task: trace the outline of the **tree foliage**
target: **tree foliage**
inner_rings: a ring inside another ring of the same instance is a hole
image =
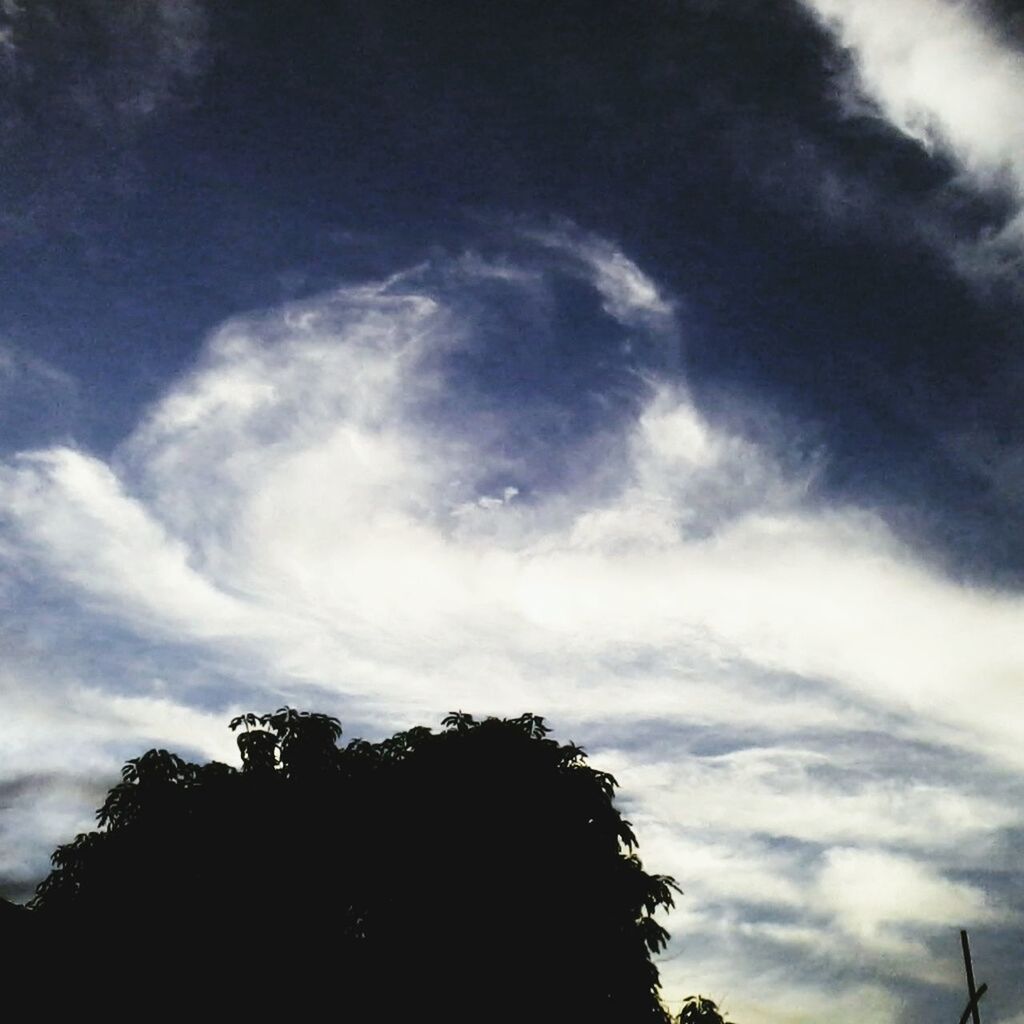
[[[139,999],[201,991],[228,1006],[241,989],[258,992],[261,1012],[300,1013],[333,998],[357,1020],[399,1020],[410,1016],[451,1020],[668,1021],[658,998],[658,972],[650,957],[664,947],[668,935],[653,915],[673,905],[674,880],[644,871],[634,833],[614,805],[615,778],[588,765],[584,749],[552,740],[542,717],[481,720],[457,711],[444,718],[441,732],[416,727],[374,744],[357,738],[340,746],[341,724],[331,716],[285,709],[233,719],[243,766],[192,764],[163,749],[130,760],[97,814],[99,828],[55,850],[52,869],[31,903],[41,933],[75,951],[75,962],[103,976],[90,942],[109,934],[122,964],[121,990]]]
[[[681,1011],[677,1018],[678,1024],[731,1024],[731,1022],[725,1021],[719,1008],[713,1000],[700,996],[688,996]]]

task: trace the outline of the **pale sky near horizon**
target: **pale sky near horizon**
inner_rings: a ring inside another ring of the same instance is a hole
[[[643,4],[450,3],[435,11],[405,0],[240,5],[232,0],[0,0],[0,295],[0,894],[27,899],[54,846],[86,828],[123,760],[156,745],[193,757],[237,761],[228,718],[289,704],[341,717],[347,737],[377,738],[461,708],[479,715],[536,712],[616,778],[647,869],[674,875],[685,892],[664,922],[674,938],[659,964],[669,1006],[698,991],[717,999],[738,1024],[914,1024],[958,1018],[965,1002],[958,929],[970,929],[986,1024],[1023,1024],[1024,849],[1024,349],[1024,16],[998,0],[656,0]]]

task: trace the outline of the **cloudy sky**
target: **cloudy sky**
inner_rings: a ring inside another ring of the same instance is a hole
[[[1024,883],[1024,415],[1024,19],[1011,0],[682,0],[420,4],[411,0],[245,4],[224,0],[0,0],[0,689],[0,892],[24,900],[44,873],[51,848],[86,827],[123,759],[159,744],[193,757],[237,761],[227,719],[288,704],[341,716],[348,737],[377,738],[448,713],[540,714],[617,778],[648,869],[674,874],[686,892],[666,921],[674,940],[659,962],[670,1007],[697,990],[718,999],[739,1024],[955,1022],[965,1002],[957,929],[969,928],[990,1024],[1024,1023]]]

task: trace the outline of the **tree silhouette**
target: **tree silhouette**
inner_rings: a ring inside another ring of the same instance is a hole
[[[405,1019],[624,1022],[670,1020],[658,998],[658,971],[650,959],[668,940],[653,914],[673,905],[674,880],[646,872],[636,854],[636,837],[613,803],[616,779],[587,765],[583,749],[551,740],[542,717],[478,720],[460,711],[446,716],[440,733],[416,727],[375,744],[358,739],[340,747],[341,725],[332,717],[284,708],[269,714],[240,716],[231,722],[241,754],[241,771],[219,763],[194,765],[163,749],[129,760],[96,816],[100,827],[55,850],[52,870],[31,901],[36,960],[62,950],[61,971],[91,991],[124,1005],[175,1007],[182,1012],[249,1009],[257,1016],[305,1014],[334,1003],[354,1020],[385,1021]]]
[[[731,1024],[731,1022],[725,1021],[716,1003],[709,999],[699,996],[687,996],[684,1005],[677,1018],[678,1024]]]

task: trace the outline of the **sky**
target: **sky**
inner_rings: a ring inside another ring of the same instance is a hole
[[[55,845],[87,827],[123,760],[153,746],[238,763],[227,720],[285,704],[340,716],[347,737],[379,738],[459,709],[483,716],[534,712],[616,778],[647,869],[675,876],[685,893],[663,921],[674,937],[658,961],[669,1007],[697,991],[716,999],[738,1024],[909,1024],[958,1019],[966,1001],[958,929],[969,929],[987,1024],[1024,1024],[1024,741],[1024,283],[1024,15],[1011,0],[677,0],[423,4],[404,0],[246,4],[223,0],[0,0],[0,893],[28,899]]]

